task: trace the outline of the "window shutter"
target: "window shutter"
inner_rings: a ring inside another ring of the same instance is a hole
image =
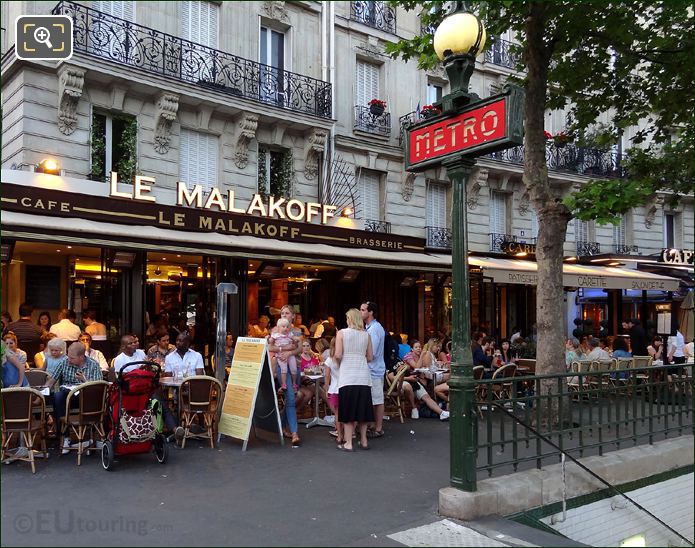
[[[356,64],[356,104],[362,106],[366,106],[369,101],[375,98],[379,98],[379,66],[374,64],[358,60]]]
[[[179,180],[185,182],[190,189],[196,184],[203,186],[204,190],[208,190],[217,184],[218,147],[218,137],[182,128],[180,140],[179,169]]]
[[[491,198],[489,211],[490,215],[489,227],[491,233],[502,234],[506,234],[506,203],[505,194],[493,191],[491,194]]]
[[[181,3],[181,35],[183,38],[199,44],[213,48],[217,48],[218,11],[218,5],[210,2],[197,0],[189,0]]]
[[[360,196],[361,214],[362,219],[377,220],[381,220],[380,187],[380,178],[378,174],[372,171],[363,169],[361,172]]]
[[[118,0],[114,1],[96,1],[92,3],[93,8],[104,13],[132,22],[134,21],[135,7],[135,2],[128,0]]]
[[[618,225],[613,225],[613,238],[615,246],[625,246],[626,244],[627,220],[626,216],[623,214]]]
[[[575,219],[575,242],[589,242],[589,222],[578,219]]]
[[[440,183],[432,182],[428,182],[427,189],[426,226],[441,228],[447,228],[446,215],[446,186]]]

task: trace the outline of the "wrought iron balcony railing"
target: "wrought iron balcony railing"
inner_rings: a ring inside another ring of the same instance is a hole
[[[391,223],[389,222],[377,220],[365,219],[364,222],[364,230],[368,232],[386,233],[389,234],[391,233]]]
[[[311,77],[282,70],[205,46],[125,20],[73,2],[61,1],[51,13],[71,16],[73,23],[74,51],[90,55],[116,63],[212,89],[234,96],[324,118],[331,118],[331,84]]]
[[[559,145],[549,141],[546,145],[546,160],[548,168],[553,170],[571,172],[596,178],[620,178],[626,175],[621,165],[622,154],[614,152],[581,147],[571,143]],[[485,157],[499,161],[517,164],[523,164],[524,158],[524,146],[519,146],[492,153]]]
[[[373,114],[368,106],[355,105],[355,116],[354,129],[389,137],[391,130],[391,118],[390,113],[384,112],[380,115]]]
[[[494,39],[489,48],[485,50],[485,62],[490,63],[512,69],[516,69],[521,60],[521,54],[513,50],[514,44],[508,41],[501,39]]]
[[[426,226],[427,237],[426,244],[427,248],[442,249],[451,249],[452,243],[452,233],[451,229],[439,227]]]
[[[396,33],[396,14],[395,9],[389,6],[383,1],[366,1],[355,1],[351,2],[351,18],[356,21],[360,22],[374,28],[394,34]]]
[[[507,242],[511,242],[531,244],[536,244],[536,238],[530,237],[522,237],[513,235],[496,233],[490,233],[490,251],[501,253],[503,252],[502,246]]]
[[[576,252],[578,257],[587,256],[597,255],[601,253],[600,243],[596,242],[578,241],[576,243]]]
[[[617,254],[626,255],[637,254],[639,253],[639,249],[637,245],[615,244],[613,247],[615,253]]]

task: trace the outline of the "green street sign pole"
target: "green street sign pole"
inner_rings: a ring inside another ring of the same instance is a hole
[[[452,486],[470,492],[476,491],[477,429],[477,418],[471,344],[470,313],[470,292],[468,260],[467,227],[467,180],[476,161],[462,156],[443,162],[453,186],[452,226],[452,291],[453,319],[451,376],[449,380],[450,395],[450,482]]]

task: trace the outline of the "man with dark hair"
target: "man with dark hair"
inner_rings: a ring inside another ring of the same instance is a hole
[[[628,322],[631,350],[633,356],[648,356],[646,334],[638,319],[632,317]]]
[[[489,350],[492,339],[488,337],[487,338],[483,332],[476,332],[474,335],[474,341],[472,347],[473,366],[478,366],[482,365],[485,369],[490,369],[492,364],[493,356],[489,356],[485,353]]]
[[[106,340],[106,326],[96,320],[96,315],[95,311],[90,309],[83,313],[83,320],[85,327],[85,332],[89,334],[93,340]]]
[[[38,351],[38,346],[41,341],[42,330],[32,321],[31,316],[34,308],[28,303],[24,303],[19,306],[19,319],[8,324],[3,332],[3,336],[10,331],[14,333],[18,340],[18,345],[21,349],[25,346],[30,347],[36,346]],[[33,356],[29,356],[29,360],[33,360]]]
[[[383,427],[384,405],[384,379],[386,368],[384,357],[385,329],[376,319],[378,308],[375,302],[365,301],[360,306],[360,312],[365,325],[365,328],[371,339],[373,355],[372,361],[368,362],[371,376],[372,390],[372,401],[374,409],[374,415],[375,419],[373,437],[380,437],[384,435]]]
[[[66,341],[74,341],[78,340],[81,330],[74,322],[76,315],[74,311],[67,309],[62,309],[60,312],[58,317],[59,321],[50,327],[50,332],[54,333],[58,337]]]

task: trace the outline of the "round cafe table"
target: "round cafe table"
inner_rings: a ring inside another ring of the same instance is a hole
[[[315,389],[315,395],[314,416],[310,419],[300,419],[298,422],[306,425],[306,429],[316,426],[325,426],[330,427],[335,426],[319,416],[320,389],[320,383],[324,378],[324,374],[306,374],[302,373],[302,376],[311,380],[314,381]]]

